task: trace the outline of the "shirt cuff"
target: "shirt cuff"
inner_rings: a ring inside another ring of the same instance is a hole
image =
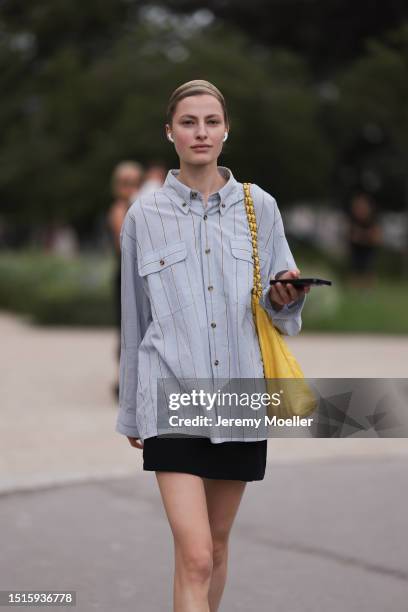
[[[124,424],[122,421],[118,420],[117,419],[116,424],[115,431],[126,436],[132,437],[140,439],[140,436],[137,427]]]
[[[274,319],[285,319],[290,318],[297,315],[302,309],[307,295],[304,295],[299,299],[284,305],[280,310],[276,310],[273,306],[271,302],[269,293],[270,291],[270,285],[264,291],[260,301],[261,305],[269,312]]]

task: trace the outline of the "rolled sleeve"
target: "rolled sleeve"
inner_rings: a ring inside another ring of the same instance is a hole
[[[283,306],[281,310],[276,310],[272,305],[269,293],[270,287],[267,287],[264,292],[260,301],[261,304],[270,315],[273,321],[282,333],[289,335],[296,335],[301,329],[302,322],[301,317],[301,313],[306,299],[306,295],[291,303]]]
[[[306,298],[306,294],[297,300],[283,306],[281,310],[276,310],[273,306],[270,299],[270,289],[269,280],[274,279],[286,271],[296,269],[297,265],[291,251],[286,238],[281,214],[277,205],[276,200],[272,197],[275,208],[275,220],[272,235],[272,257],[266,287],[263,287],[263,292],[259,302],[265,309],[271,317],[274,324],[282,334],[289,335],[297,335],[300,331],[302,327],[302,321],[301,314]]]

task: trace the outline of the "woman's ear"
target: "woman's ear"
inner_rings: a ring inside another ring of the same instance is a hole
[[[171,128],[170,128],[169,124],[166,124],[165,126],[166,136],[169,141],[174,143],[171,132]]]

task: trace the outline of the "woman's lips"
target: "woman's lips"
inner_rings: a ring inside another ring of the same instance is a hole
[[[196,146],[191,148],[194,150],[197,151],[206,151],[210,149],[212,147],[208,146]]]

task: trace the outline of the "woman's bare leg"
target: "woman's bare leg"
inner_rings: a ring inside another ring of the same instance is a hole
[[[209,612],[208,593],[212,570],[212,540],[203,481],[200,477],[184,473],[156,471],[156,476],[164,506],[174,539],[175,564],[174,585],[174,612]]]
[[[228,541],[233,522],[236,515],[247,483],[245,481],[233,480],[223,480],[209,479],[203,478],[204,482],[212,540],[213,558],[213,568],[208,597],[210,612],[217,612],[225,585],[227,573],[228,551]]]

